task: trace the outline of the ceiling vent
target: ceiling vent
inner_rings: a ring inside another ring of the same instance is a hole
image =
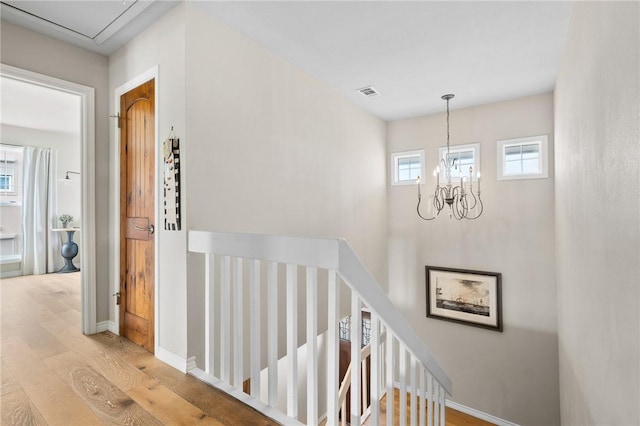
[[[374,87],[368,86],[356,90],[361,94],[366,97],[372,97],[380,95],[380,91],[379,93]]]

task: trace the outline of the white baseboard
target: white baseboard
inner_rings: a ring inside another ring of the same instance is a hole
[[[197,368],[196,361],[196,357],[194,356],[187,358],[186,367],[187,370],[186,371],[188,372],[196,368]]]
[[[118,330],[115,322],[113,321],[101,321],[96,324],[96,333],[104,332],[105,331],[109,331],[117,335],[119,334],[119,330]]]
[[[195,357],[191,357],[186,359],[168,350],[158,346],[155,356],[160,360],[182,372],[185,373],[195,368]]]
[[[518,424],[505,420],[481,411],[471,408],[447,399],[446,402],[446,406],[453,409],[464,413],[482,420],[495,424],[499,426],[518,426]]]
[[[446,399],[445,402],[446,406],[450,408],[464,413],[477,418],[494,424],[498,426],[519,426],[518,424],[502,419],[492,415],[473,408],[468,407],[448,399]],[[399,382],[394,382],[394,387],[398,389],[400,388]],[[406,386],[407,392],[412,392],[412,388],[410,386]],[[418,395],[421,396],[422,395],[422,391],[418,388]]]

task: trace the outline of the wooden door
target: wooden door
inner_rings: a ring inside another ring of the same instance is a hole
[[[120,334],[148,350],[154,353],[154,253],[155,139],[155,116],[154,79],[122,95],[120,99],[120,167],[121,180],[120,199]]]

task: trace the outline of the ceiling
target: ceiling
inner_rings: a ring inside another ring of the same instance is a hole
[[[367,110],[385,120],[393,120],[444,111],[444,102],[439,97],[446,93],[455,93],[451,110],[553,91],[573,2],[551,1],[274,1],[193,1],[194,5],[252,39]],[[77,44],[82,40],[86,48],[105,54],[111,53],[173,6],[175,1],[54,1],[2,1],[2,18]],[[367,98],[355,90],[372,85],[381,95]],[[13,7],[46,19],[31,18],[19,23],[15,16],[25,13],[16,11]]]
[[[79,135],[80,131],[80,113],[81,101],[79,96],[58,90],[2,76],[0,80],[0,91],[2,95],[0,99],[0,124]]]
[[[170,9],[176,5],[179,1],[161,0],[90,0],[62,1],[54,0],[38,1],[16,0],[2,0],[1,5],[2,19],[101,54],[108,55],[114,52]]]

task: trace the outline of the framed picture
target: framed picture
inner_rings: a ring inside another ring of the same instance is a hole
[[[450,321],[473,326],[486,328],[502,332],[501,273],[475,271],[469,270],[426,266],[426,291],[427,317]]]

